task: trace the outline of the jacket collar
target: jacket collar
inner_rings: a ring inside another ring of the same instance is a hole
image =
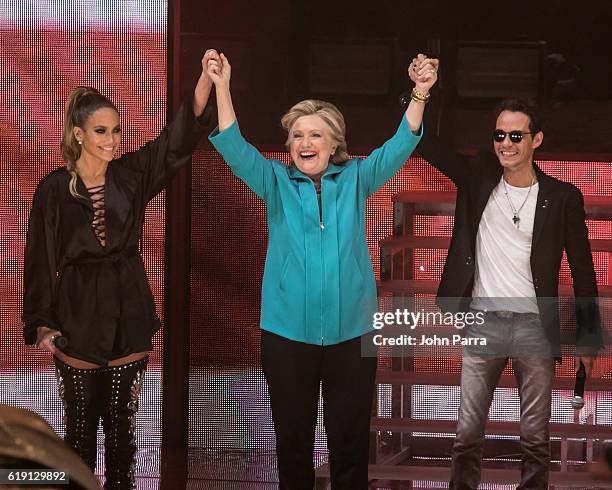
[[[549,176],[541,170],[534,161],[533,166],[539,186],[534,222],[532,238],[532,250],[541,236],[541,234],[550,208],[553,201],[554,185],[554,179]],[[499,180],[503,174],[503,168],[495,156],[497,165],[494,173],[488,175],[482,183],[476,204],[476,208],[478,219],[474,224],[476,232],[481,217],[493,189],[499,184]]]
[[[549,211],[555,199],[553,195],[554,191],[554,180],[546,174],[534,163],[534,170],[536,174],[539,186],[534,222],[532,241],[532,250],[534,250],[538,240],[541,237],[543,228],[549,214]]]
[[[288,168],[288,173],[290,178],[294,180],[312,180],[308,176],[303,173],[292,163]],[[323,177],[336,174],[342,172],[346,166],[342,165],[338,165],[330,163],[327,168],[323,175]]]

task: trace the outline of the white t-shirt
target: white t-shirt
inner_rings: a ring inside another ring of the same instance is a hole
[[[529,192],[529,187],[515,187],[503,182],[503,176],[492,192],[482,215],[477,234],[475,277],[471,307],[480,310],[493,311],[502,310],[523,313],[538,313],[537,301],[533,281],[530,262],[533,228],[539,186],[536,182]],[[520,207],[518,227],[513,223],[514,212],[508,197],[517,211]],[[507,188],[508,196],[504,195]]]

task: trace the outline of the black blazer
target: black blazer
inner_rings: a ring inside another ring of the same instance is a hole
[[[600,325],[596,279],[585,220],[584,201],[581,192],[573,185],[556,179],[544,173],[534,164],[539,185],[531,251],[531,268],[542,324],[556,356],[560,357],[560,324],[558,306],[558,276],[563,253],[565,249],[571,270],[576,301],[577,345],[590,354],[603,346]],[[425,131],[417,150],[422,157],[452,180],[457,188],[456,210],[451,242],[438,291],[437,303],[444,311],[468,311],[474,283],[476,239],[480,220],[491,193],[500,180],[503,170],[494,152],[481,151],[473,157],[467,157],[448,148],[437,138]]]
[[[60,330],[69,342],[64,352],[70,356],[103,365],[110,360],[132,353],[151,350],[151,338],[160,325],[138,247],[146,208],[149,201],[162,190],[179,168],[190,162],[192,153],[208,125],[210,110],[198,119],[193,114],[192,103],[189,99],[180,108],[174,121],[155,139],[136,151],[127,153],[109,163],[105,177],[105,209],[106,247],[101,246],[92,228],[93,206],[82,180],[77,179],[77,190],[84,198],[73,197],[69,191],[70,176],[64,166],[52,172],[37,185],[29,218],[24,259],[24,289],[23,306],[24,336],[27,344],[35,343],[37,326],[46,326]]]

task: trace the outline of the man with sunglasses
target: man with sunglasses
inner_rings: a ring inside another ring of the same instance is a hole
[[[417,150],[422,157],[452,180],[458,189],[452,238],[438,292],[437,302],[443,311],[483,311],[485,324],[469,326],[464,334],[469,337],[485,337],[488,342],[487,348],[464,348],[461,379],[461,398],[456,437],[453,447],[450,489],[476,489],[480,483],[485,426],[494,391],[507,361],[511,357],[521,403],[521,445],[523,456],[520,489],[547,489],[550,457],[548,424],[550,419],[552,383],[555,371],[554,359],[561,360],[558,300],[558,276],[564,249],[571,269],[576,300],[576,367],[582,362],[590,375],[596,353],[602,346],[595,274],[585,221],[583,196],[576,187],[545,174],[533,161],[534,151],[542,144],[543,134],[538,116],[531,104],[520,100],[506,99],[497,107],[492,152],[480,152],[471,158],[450,150],[424,126],[424,133]]]

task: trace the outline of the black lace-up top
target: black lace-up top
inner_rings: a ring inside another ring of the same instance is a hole
[[[99,242],[102,247],[106,246],[105,210],[104,201],[104,192],[105,186],[103,183],[102,185],[94,186],[87,188],[94,211],[91,225]]]
[[[179,110],[175,119],[157,138],[136,151],[127,153],[108,163],[104,185],[87,189],[81,178],[77,177],[76,191],[87,199],[71,195],[69,188],[71,176],[63,166],[42,179],[36,190],[29,219],[24,260],[24,295],[23,306],[24,335],[27,344],[35,343],[37,326],[45,326],[60,330],[69,342],[64,351],[67,355],[105,366],[109,360],[152,349],[151,339],[160,324],[138,248],[147,203],[164,188],[178,169],[188,163],[196,145],[207,128],[210,109],[200,118],[195,119],[190,99]]]

